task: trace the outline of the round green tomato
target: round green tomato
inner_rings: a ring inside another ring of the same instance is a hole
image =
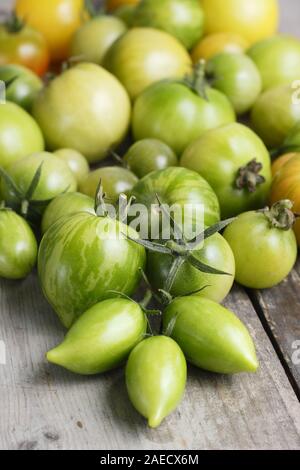
[[[140,178],[145,176],[153,171],[162,170],[172,166],[178,166],[178,161],[176,155],[170,147],[163,142],[155,139],[143,139],[133,144],[127,152],[124,158],[124,160],[129,169]]]
[[[161,82],[149,88],[137,98],[133,110],[132,127],[135,140],[140,140],[146,138],[155,138],[163,141],[171,147],[179,157],[190,143],[199,137],[206,131],[235,121],[235,114],[231,104],[225,95],[217,90],[211,89],[206,90],[207,100],[200,96],[194,91],[184,84],[173,82]]]
[[[246,210],[259,208],[265,206],[271,183],[271,161],[268,151],[259,137],[247,127],[240,124],[234,123],[211,131],[206,133],[187,148],[181,159],[181,165],[197,172],[208,181],[216,193],[220,202],[222,219],[234,216]],[[252,163],[255,158],[258,165]],[[248,164],[248,170],[244,169]]]
[[[129,357],[126,369],[126,384],[128,393],[131,401],[134,406],[148,421],[149,427],[154,428],[159,426],[164,418],[168,416],[179,404],[184,394],[187,374],[187,365],[183,354],[180,348],[172,339],[165,336],[153,336],[139,343],[131,353]]]
[[[288,230],[272,227],[269,221],[263,213],[251,211],[240,215],[224,232],[224,236],[231,247],[235,257],[236,267],[236,281],[247,287],[257,289],[261,289],[273,287],[283,281],[292,269],[297,259],[297,244],[295,235],[292,229]]]
[[[300,41],[293,37],[281,35],[277,35],[259,42],[255,44],[248,50],[248,54],[256,64],[261,74],[264,90],[269,89],[282,84],[292,84],[292,82],[299,79],[300,75]]]
[[[73,149],[61,149],[54,152],[54,156],[55,155],[64,161],[65,161],[74,175],[77,181],[79,186],[88,174],[90,170],[89,165],[85,157],[79,152]]]
[[[42,89],[43,85],[42,80],[29,69],[20,65],[11,64],[9,65],[4,65],[0,66],[0,80],[4,81],[6,85],[6,99],[17,104],[26,110],[30,111],[34,100],[38,93]]]
[[[30,227],[26,221],[10,209],[0,209],[0,277],[17,280],[25,278],[32,270],[36,263],[38,247],[35,237]]]
[[[192,61],[182,44],[169,34],[152,28],[133,28],[126,33],[113,44],[106,56],[104,64],[106,68],[118,78],[127,90],[131,98],[134,99],[150,85],[161,80],[168,78],[183,78],[190,70]],[[117,109],[122,109],[118,103]]]
[[[154,224],[158,204],[157,195],[162,204],[168,205],[170,209],[174,207],[176,213],[176,208],[180,209],[184,216],[185,228],[189,229],[188,225],[200,222],[203,229],[203,225],[209,226],[217,223],[220,219],[220,215],[218,199],[209,184],[199,175],[195,172],[182,168],[176,167],[172,167],[164,170],[153,172],[141,179],[132,190],[131,195],[135,197],[135,203],[144,205],[148,210],[147,219],[140,224],[142,230],[149,225],[151,226],[151,232],[156,234]],[[198,213],[196,208],[202,209],[201,214],[204,220],[197,221]],[[191,207],[194,211],[188,212]]]
[[[65,192],[74,192],[77,188],[77,184],[75,179],[67,164],[53,154],[46,152],[41,152],[32,154],[15,163],[8,168],[7,172],[23,196],[25,196],[38,169],[42,165],[40,178],[31,199],[32,202],[36,201],[43,202],[45,206],[55,197]],[[17,207],[20,201],[16,195],[12,191],[4,179],[1,179],[0,192],[2,197],[10,207]]]
[[[284,142],[283,147],[283,153],[286,151],[300,151],[300,121],[299,123],[295,125],[288,135]]]
[[[163,314],[163,326],[165,331],[170,329],[171,336],[181,348],[189,362],[200,368],[217,373],[230,374],[244,372],[255,372],[259,366],[253,342],[247,329],[235,314],[222,306],[208,299],[193,296],[177,298],[170,303]]]
[[[239,115],[243,114],[250,110],[261,92],[262,88],[262,83],[259,71],[254,63],[250,58],[243,54],[230,53],[223,53],[217,55],[210,60],[207,65],[207,70],[208,76],[212,78],[213,82],[212,86],[225,94],[233,105],[235,112]]]
[[[132,172],[122,167],[115,166],[113,167],[104,167],[93,171],[84,179],[79,188],[82,193],[91,197],[95,197],[100,180],[105,194],[108,201],[114,203],[118,201],[120,194],[125,194],[132,190],[138,179]]]
[[[80,152],[92,163],[103,159],[110,148],[119,144],[125,136],[129,127],[131,110],[130,100],[125,90],[116,78],[98,65],[87,63],[81,63],[68,70],[50,82],[38,96],[33,107],[33,113],[41,127],[47,143],[47,147],[51,150],[56,150],[62,148],[71,148]]]
[[[125,24],[121,19],[111,16],[101,15],[93,18],[89,21],[83,24],[80,29],[77,30],[73,38],[71,46],[71,56],[77,57],[81,57],[82,61],[91,62],[98,64],[102,64],[104,58],[108,50],[117,39],[127,31],[127,28]]]
[[[256,133],[260,136],[269,148],[275,148],[281,146],[289,133],[300,120],[300,104],[294,103],[293,98],[294,90],[288,85],[281,85],[266,91],[259,97],[253,108],[251,115],[251,124]]]
[[[51,362],[79,374],[88,375],[101,373],[112,369],[122,365],[127,358],[132,349],[144,338],[147,330],[147,323],[145,315],[141,308],[136,302],[122,298],[116,299],[109,299],[96,304],[84,313],[74,324],[68,332],[63,342],[58,346],[47,353],[47,359]]]
[[[13,163],[34,152],[38,152],[44,150],[44,140],[40,129],[32,117],[20,107],[13,103],[8,102],[0,105],[0,166],[5,168]]]
[[[62,194],[54,198],[47,207],[43,215],[41,227],[43,234],[62,217],[68,216],[75,213],[80,212],[86,212],[91,214],[95,214],[94,207],[94,200],[88,196],[80,193],[75,192],[71,192]]]
[[[135,26],[150,27],[160,29],[169,33],[178,39],[189,50],[200,40],[204,32],[204,16],[203,11],[198,0],[169,0],[144,0],[137,5],[133,21]]]
[[[169,293],[174,297],[183,296],[193,292],[198,296],[208,298],[217,302],[222,302],[231,290],[234,281],[235,273],[235,260],[231,248],[223,237],[218,233],[205,240],[204,245],[195,249],[195,257],[203,263],[209,266],[227,273],[229,275],[220,275],[204,273],[195,268],[187,261],[179,268]],[[152,286],[156,289],[163,289],[169,274],[174,258],[168,255],[164,255],[157,253],[149,252],[147,264],[147,276]]]
[[[64,325],[69,328],[77,317],[83,314],[86,310],[98,302],[112,296],[109,291],[113,290],[128,295],[133,294],[140,279],[140,268],[144,269],[146,257],[144,248],[132,241],[130,241],[125,237],[137,238],[136,232],[118,221],[105,217],[99,217],[87,213],[81,212],[58,220],[45,234],[40,245],[38,261],[39,278],[45,295]]]
[[[133,26],[133,22],[136,9],[136,7],[137,6],[128,4],[127,6],[126,4],[122,6],[113,11],[113,15],[120,19],[121,20],[126,24],[129,29]]]

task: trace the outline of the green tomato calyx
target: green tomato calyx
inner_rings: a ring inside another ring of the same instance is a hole
[[[277,202],[270,208],[268,207],[260,211],[263,213],[270,223],[272,228],[276,228],[287,231],[291,229],[296,221],[296,218],[300,216],[298,214],[294,214],[292,210],[293,206],[293,202],[289,200],[282,200]]]
[[[195,64],[191,73],[192,74],[187,74],[185,78],[183,79],[183,83],[191,90],[204,99],[208,102],[208,97],[206,91],[207,86],[209,85],[209,81],[206,78],[206,64],[205,60],[201,59],[198,63]]]
[[[254,193],[259,185],[263,184],[266,180],[264,176],[260,175],[260,173],[263,169],[263,165],[255,159],[253,159],[246,165],[238,170],[238,174],[235,182],[237,189],[247,189],[250,193]]]
[[[13,12],[7,19],[4,24],[5,28],[6,28],[7,32],[12,33],[18,33],[22,31],[25,26],[25,21],[17,16],[15,12]]]

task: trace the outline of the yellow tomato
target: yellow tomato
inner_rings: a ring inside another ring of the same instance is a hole
[[[299,156],[300,154],[296,153],[287,153],[277,158],[272,165],[272,173],[273,177],[277,174],[280,169],[290,160],[297,156],[297,155]]]
[[[249,42],[239,35],[234,33],[215,33],[207,36],[198,43],[194,48],[192,52],[192,58],[194,63],[198,62],[201,59],[209,60],[209,59],[218,54],[223,52],[234,53],[243,53],[250,46]]]
[[[252,44],[258,41],[274,34],[278,27],[279,13],[278,0],[200,0],[205,13],[206,23],[206,30],[207,34],[219,32],[233,32],[241,35]]]
[[[140,0],[106,0],[106,7],[108,11],[111,11],[116,10],[116,9],[125,5],[134,5],[138,4]]]
[[[51,58],[54,61],[64,60],[68,57],[70,44],[73,35],[84,19],[84,0],[17,0],[16,5],[16,12],[19,17],[25,19],[27,24],[38,30],[44,35],[49,47]]]

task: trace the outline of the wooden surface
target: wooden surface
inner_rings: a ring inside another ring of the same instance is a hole
[[[276,288],[262,292],[247,292],[236,286],[226,303],[247,324],[256,343],[261,366],[258,374],[242,374],[231,377],[206,373],[190,367],[186,395],[179,409],[168,418],[158,430],[148,430],[144,419],[137,414],[129,402],[126,394],[122,369],[102,376],[89,378],[76,376],[47,363],[44,356],[46,351],[58,343],[63,337],[63,331],[56,317],[42,296],[35,274],[22,283],[0,280],[0,338],[6,345],[7,365],[0,365],[0,449],[232,449],[300,449],[300,406],[298,401],[300,382],[300,366],[292,362],[294,342],[300,340],[300,261],[289,279]],[[296,0],[283,0],[283,30],[297,33],[300,16],[300,2]]]

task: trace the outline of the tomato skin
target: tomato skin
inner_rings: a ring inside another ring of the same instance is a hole
[[[177,38],[188,50],[192,48],[199,39],[203,36],[204,28],[204,15],[198,0],[185,0],[183,3],[182,0],[143,0],[136,8],[134,19],[134,25],[140,27],[150,27],[160,29],[167,32]]]
[[[164,418],[168,416],[178,405],[182,398],[184,393],[186,383],[187,371],[187,365],[183,354],[180,348],[172,339],[165,336],[153,336],[139,343],[130,354],[126,368],[126,384],[128,393],[131,401],[135,408],[148,420],[148,424],[151,428],[155,428],[159,426]]]
[[[102,64],[104,58],[108,50],[117,39],[127,31],[127,28],[123,21],[113,16],[96,16],[96,17],[87,22],[78,30],[76,32],[72,40],[71,49],[71,56],[77,57],[82,57],[84,61],[91,62],[98,64]]]
[[[34,235],[28,223],[16,213],[9,209],[0,209],[0,248],[1,252],[0,261],[0,277],[16,280],[25,278],[32,270],[36,263],[38,246]]]
[[[257,135],[247,127],[237,123],[235,123],[215,129],[206,133],[188,147],[182,156],[181,161],[181,166],[188,168],[197,172],[208,181],[216,193],[220,202],[222,218],[226,219],[227,217],[235,216],[244,211],[263,207],[266,203],[271,183],[271,162],[269,154],[263,143]],[[257,162],[262,164],[262,169],[260,173],[265,179],[265,183],[258,185],[255,192],[251,193],[247,188],[239,189],[235,183],[237,178],[239,169],[248,164],[255,157]]]
[[[83,181],[80,186],[80,192],[94,198],[100,181],[101,180],[102,187],[107,199],[112,203],[116,203],[118,201],[120,194],[126,194],[133,189],[134,185],[137,183],[138,179],[132,172],[124,168],[116,166],[111,167],[105,167],[92,171]]]
[[[198,138],[206,131],[235,121],[235,114],[232,106],[226,96],[217,90],[211,89],[206,90],[208,101],[201,97],[185,85],[174,83],[161,82],[150,87],[141,94],[134,103],[132,122],[133,135],[135,140],[140,140],[146,138],[155,138],[163,141],[171,147],[179,157],[189,144]]]
[[[294,203],[293,210],[296,214],[300,212],[300,152],[282,157],[285,161],[275,174],[272,185],[270,201],[274,203],[282,199],[289,199]],[[300,245],[300,220],[298,219],[294,227],[299,247]],[[277,161],[275,161],[274,166],[275,167]]]
[[[18,105],[27,111],[30,112],[34,100],[38,93],[43,88],[43,83],[40,78],[27,68],[16,64],[12,64],[10,65],[6,65],[0,66],[0,80],[7,82],[14,80],[7,86],[6,84],[6,99]]]
[[[0,105],[0,166],[6,168],[10,165],[20,160],[26,156],[34,152],[38,152],[44,150],[44,141],[42,133],[36,121],[26,112],[20,107],[13,103],[8,102]]]
[[[123,5],[113,11],[113,15],[121,20],[125,23],[128,28],[131,28],[133,25],[134,17],[136,9],[136,5]]]
[[[299,104],[295,104],[292,99],[294,91],[289,85],[281,85],[266,91],[259,97],[252,110],[251,115],[251,126],[262,139],[268,148],[276,148],[281,146],[291,131],[300,119],[300,108]]]
[[[235,111],[238,115],[243,114],[250,110],[261,93],[262,87],[262,83],[259,71],[254,63],[250,58],[243,54],[235,54],[224,53],[216,56],[209,61],[207,65],[207,73],[215,78],[213,87],[224,93],[232,104]]]
[[[155,139],[143,139],[133,144],[129,149],[124,157],[124,161],[130,170],[140,178],[142,178],[153,171],[163,170],[169,167],[178,165],[178,160],[175,154],[171,148],[163,142]]]
[[[170,35],[162,31],[150,28],[133,28],[115,42],[106,55],[104,63],[105,67],[118,78],[127,90],[131,98],[134,99],[148,87],[153,83],[160,81],[167,78],[181,78],[190,71],[191,65],[191,60],[187,52],[180,42]]]
[[[69,54],[70,43],[74,33],[81,24],[84,18],[84,0],[45,0],[41,1],[31,0],[16,0],[16,13],[22,19],[26,20],[26,23],[34,28],[44,36],[48,45],[52,61],[60,61],[66,59]]]
[[[201,0],[201,5],[204,11],[205,17],[206,34],[221,32],[236,33],[241,35],[251,43],[254,43],[260,40],[275,34],[278,28],[279,16],[279,8],[277,0],[250,0],[227,0],[225,3],[224,0]]]
[[[295,157],[300,155],[300,153],[296,152],[292,152],[294,153],[288,153],[281,156],[277,158],[276,159],[273,163],[272,166],[272,172],[273,178],[286,163]]]
[[[89,172],[89,165],[86,159],[82,154],[77,151],[73,149],[60,149],[56,151],[55,150],[54,155],[66,162],[76,179],[79,186],[84,179],[85,179]]]
[[[170,324],[175,319],[175,324],[171,336],[179,345],[183,351],[188,361],[200,368],[218,373],[229,374],[244,372],[255,372],[258,367],[258,361],[256,355],[254,344],[246,327],[232,312],[220,305],[210,300],[195,296],[178,298],[171,302],[164,312],[163,317],[163,321],[164,331]]]
[[[106,0],[106,7],[108,11],[113,11],[123,6],[130,5],[136,5],[138,4],[140,0]]]
[[[261,74],[263,85],[263,89],[266,90],[279,85],[291,85],[293,81],[298,80],[300,75],[300,42],[297,38],[281,35],[276,35],[276,36],[269,38],[257,43],[248,50],[248,54],[256,64]]]
[[[51,150],[57,150],[61,148],[72,148],[85,155],[89,162],[96,162],[104,158],[110,148],[119,144],[126,135],[130,122],[131,107],[129,98],[125,90],[115,77],[102,68],[94,64],[82,63],[68,70],[51,82],[38,97],[34,104],[33,114],[41,127],[47,143],[47,147]]]
[[[292,269],[297,259],[297,245],[295,236],[292,229],[288,230],[284,230],[272,227],[270,223],[263,213],[252,211],[240,215],[224,232],[224,237],[228,242],[231,247],[235,257],[236,267],[236,281],[246,287],[257,289],[261,289],[270,288],[278,284],[285,279]]]
[[[83,194],[75,192],[71,192],[62,194],[54,198],[47,207],[43,215],[41,227],[42,233],[43,234],[62,217],[65,217],[72,214],[79,212],[86,212],[95,215],[94,206],[94,200],[91,198]]]
[[[144,269],[146,257],[144,248],[126,239],[124,235],[128,234],[135,239],[137,236],[136,232],[123,224],[110,218],[98,217],[82,212],[64,218],[58,221],[47,231],[42,240],[39,251],[38,262],[39,277],[45,296],[56,312],[64,326],[68,328],[73,324],[74,320],[98,302],[111,296],[108,291],[113,290],[129,295],[133,294],[140,279],[139,267]],[[116,237],[116,232],[121,234]]]
[[[147,322],[144,313],[139,305],[133,301],[120,298],[118,299],[109,299],[96,304],[84,313],[74,324],[68,332],[63,342],[58,346],[47,353],[47,359],[51,362],[61,366],[77,374],[88,375],[98,374],[113,369],[122,365],[127,358],[132,349],[142,340],[146,333],[147,327]]]
[[[150,209],[152,204],[157,204],[157,194],[162,204],[166,204],[170,206],[177,205],[184,210],[184,206],[188,204],[204,206],[204,225],[209,226],[215,224],[220,220],[219,204],[216,195],[208,183],[195,172],[182,168],[173,167],[163,170],[153,172],[141,179],[132,190],[131,195],[135,197],[138,204],[143,204]]]
[[[172,287],[169,293],[174,297],[183,296],[201,289],[196,295],[201,297],[208,298],[217,302],[222,302],[231,290],[234,281],[235,273],[235,262],[232,250],[224,238],[221,235],[217,234],[205,240],[203,248],[195,254],[197,259],[210,266],[228,273],[230,275],[214,275],[201,272],[186,262],[181,266],[176,276]],[[148,253],[147,262],[147,275],[150,282],[155,289],[159,289],[164,286],[174,259],[170,256],[156,253]]]
[[[194,63],[198,63],[200,59],[208,60],[220,53],[242,53],[246,51],[249,47],[249,43],[243,37],[233,33],[215,33],[204,37],[194,48],[191,53],[192,57]]]
[[[23,65],[31,70],[39,76],[43,76],[48,69],[49,63],[49,52],[45,41],[41,34],[27,26],[24,26],[19,32],[9,32],[5,26],[0,26],[0,65],[15,64]]]

